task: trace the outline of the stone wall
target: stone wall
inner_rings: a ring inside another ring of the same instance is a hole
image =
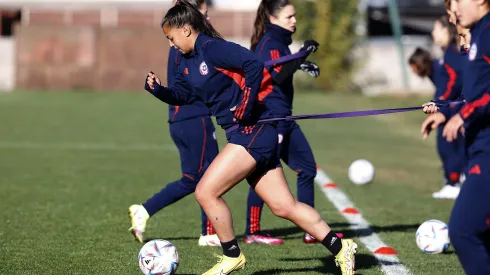
[[[141,91],[146,73],[151,70],[158,74],[162,80],[166,82],[166,70],[169,44],[158,26],[166,9],[159,9],[154,11],[142,10],[124,10],[108,9],[78,10],[30,9],[24,11],[22,22],[15,31],[16,63],[16,89],[66,90],[77,89],[107,91]],[[255,12],[210,10],[211,22],[228,40],[239,40],[248,39],[251,35]]]

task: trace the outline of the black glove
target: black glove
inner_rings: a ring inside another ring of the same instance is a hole
[[[317,78],[320,74],[320,69],[318,65],[310,61],[305,61],[301,64],[300,65],[300,69],[305,72],[306,72],[312,76],[313,77]]]
[[[300,50],[301,51],[305,51],[305,50],[311,53],[312,52],[316,52],[319,46],[319,43],[314,40],[306,40],[302,46]]]

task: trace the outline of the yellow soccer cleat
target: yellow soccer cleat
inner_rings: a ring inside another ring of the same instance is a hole
[[[234,271],[240,270],[245,268],[246,260],[245,256],[241,252],[238,258],[232,258],[225,256],[217,256],[219,259],[217,264],[212,268],[203,274],[204,275],[224,275],[229,274]]]
[[[149,218],[149,215],[145,208],[141,205],[131,205],[128,210],[130,219],[131,217],[131,228],[128,229],[132,232],[132,233],[137,241],[141,243],[143,243],[143,231],[144,233],[146,227],[146,223]]]
[[[349,239],[343,239],[342,242],[342,248],[340,252],[335,256],[335,262],[337,266],[341,268],[342,275],[351,275],[355,274],[355,255],[357,251],[357,245],[353,240]]]

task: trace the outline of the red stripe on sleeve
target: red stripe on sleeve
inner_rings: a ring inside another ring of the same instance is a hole
[[[486,106],[490,101],[490,94],[485,94],[479,99],[467,104],[461,111],[461,114],[463,119],[467,119],[474,111],[476,108]]]
[[[446,63],[444,66],[449,76],[449,80],[447,84],[445,93],[443,95],[443,99],[446,100],[447,100],[451,93],[453,89],[453,87],[457,78],[457,74],[453,68]]]
[[[271,60],[275,60],[280,58],[280,54],[279,51],[274,49],[275,50],[270,50]],[[278,66],[275,66],[274,64],[274,71],[278,73],[281,71],[282,67],[282,65]]]

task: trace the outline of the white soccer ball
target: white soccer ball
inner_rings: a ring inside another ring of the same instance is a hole
[[[420,225],[416,233],[416,243],[420,250],[427,254],[438,254],[443,252],[447,250],[450,245],[450,241],[448,231],[448,226],[444,222],[437,220],[428,220]]]
[[[369,183],[374,179],[375,173],[375,169],[373,165],[367,160],[363,159],[359,159],[359,160],[354,161],[350,166],[348,170],[348,176],[349,178],[354,184],[361,185]]]
[[[177,249],[173,244],[165,240],[158,239],[147,242],[141,249],[139,253],[138,258],[139,266],[142,272],[146,275],[168,275],[175,274],[179,264],[179,257]]]

